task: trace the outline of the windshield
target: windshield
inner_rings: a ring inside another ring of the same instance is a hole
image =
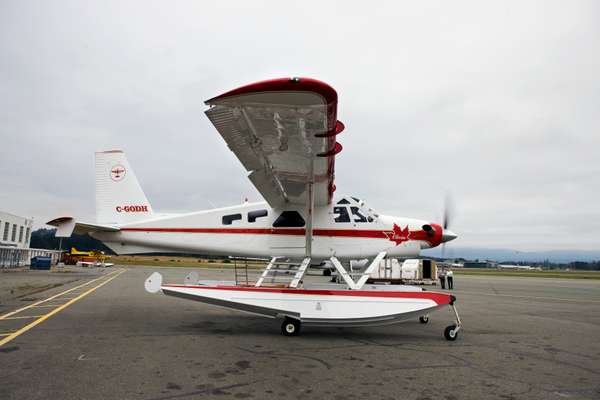
[[[369,223],[375,221],[379,216],[374,210],[366,205],[364,201],[356,197],[351,196],[347,196],[338,200],[333,207],[334,221],[341,223],[348,223],[352,222],[357,223]]]

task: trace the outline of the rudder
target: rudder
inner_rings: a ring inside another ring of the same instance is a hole
[[[120,150],[112,150],[95,153],[96,197],[96,218],[98,223],[105,224],[124,224],[150,218],[153,214],[152,207],[141,188],[133,170],[130,166],[124,152]]]

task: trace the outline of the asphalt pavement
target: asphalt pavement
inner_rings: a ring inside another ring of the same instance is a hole
[[[300,337],[283,337],[277,321],[190,301],[144,292],[143,280],[156,269],[165,275],[165,282],[180,283],[191,269],[129,267],[123,272],[115,267],[108,271],[95,270],[66,280],[61,286],[35,293],[34,298],[6,300],[0,308],[2,315],[84,284],[78,288],[0,321],[0,332],[5,331],[5,338],[34,321],[33,315],[54,314],[0,346],[0,399],[196,399],[213,397],[221,399],[262,399],[275,398],[308,399],[600,399],[600,281],[499,277],[455,276],[457,304],[464,326],[457,341],[449,342],[443,339],[443,329],[454,320],[449,308],[433,313],[425,326],[416,320],[393,326],[364,328],[304,328]],[[199,270],[200,276],[209,279],[231,279],[233,271]],[[16,273],[2,275],[3,286],[10,286],[10,279],[20,279]],[[52,305],[63,307],[55,313]]]

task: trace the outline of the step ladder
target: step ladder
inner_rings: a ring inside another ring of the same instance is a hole
[[[283,257],[273,257],[262,273],[255,285],[255,287],[259,287],[266,283],[275,284],[284,284],[288,287],[295,288],[300,284],[310,265],[311,258],[307,257],[300,262],[291,262],[283,260]]]
[[[248,271],[248,259],[241,259],[233,258],[234,263],[235,285],[238,286],[249,286]]]

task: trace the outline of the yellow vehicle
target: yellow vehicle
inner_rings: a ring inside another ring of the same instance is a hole
[[[77,263],[92,264],[104,264],[109,257],[104,252],[95,250],[91,251],[80,251],[73,247],[72,247],[70,251],[64,253],[62,259],[65,265],[76,265]]]

